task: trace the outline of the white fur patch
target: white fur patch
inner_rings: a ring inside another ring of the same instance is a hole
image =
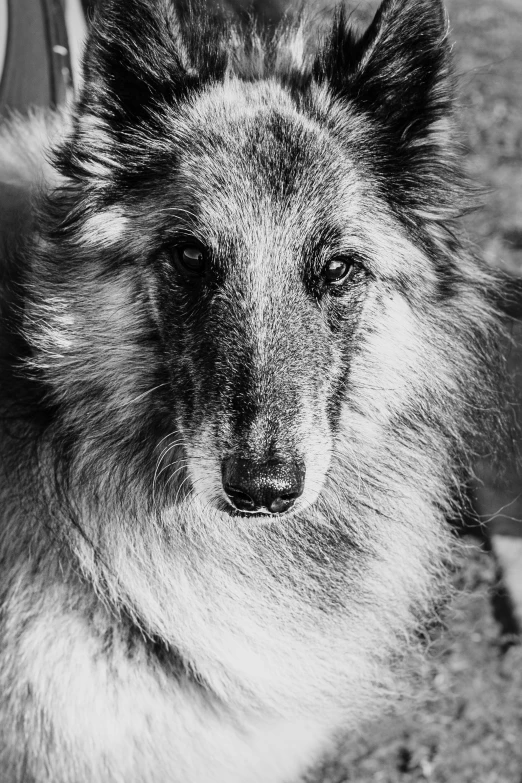
[[[106,247],[116,244],[122,240],[129,227],[129,222],[121,210],[116,208],[108,209],[90,215],[84,222],[81,228],[80,241],[83,245],[91,247]]]

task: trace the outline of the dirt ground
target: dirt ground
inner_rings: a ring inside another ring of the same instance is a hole
[[[490,593],[495,581],[495,570],[491,558],[471,541],[466,543],[455,579],[458,594],[448,615],[448,629],[437,639],[422,673],[425,689],[416,700],[405,702],[397,713],[365,728],[359,736],[346,743],[340,758],[322,770],[322,783],[489,783],[522,783],[522,648],[518,645],[505,650],[491,608]]]
[[[448,628],[436,641],[422,676],[427,689],[415,702],[404,703],[400,712],[368,727],[344,747],[342,758],[322,771],[326,783],[522,783],[522,646],[505,646],[493,615],[491,598],[497,577],[492,559],[470,539],[465,545],[454,580],[458,593],[447,617]],[[466,219],[467,230],[489,263],[522,275],[522,0],[447,0],[460,85],[459,121],[467,151],[466,163],[471,176],[484,186],[484,207]]]

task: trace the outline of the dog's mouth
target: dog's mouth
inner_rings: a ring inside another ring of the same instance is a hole
[[[241,511],[225,503],[220,506],[220,510],[225,512],[231,518],[240,520],[242,519],[249,522],[265,522],[276,521],[290,516],[295,509],[283,512],[275,513],[269,512],[265,509],[261,509],[253,512]]]
[[[292,504],[283,510],[277,511],[270,511],[266,508],[262,507],[249,511],[240,509],[234,506],[224,497],[218,501],[218,510],[235,519],[243,519],[252,522],[256,521],[263,522],[268,522],[272,520],[276,520],[291,516],[299,509],[300,504]]]

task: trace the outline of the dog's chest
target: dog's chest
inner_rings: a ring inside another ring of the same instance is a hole
[[[111,783],[115,781],[127,783],[275,783],[295,779],[322,747],[331,728],[315,720],[283,719],[246,709],[234,714],[196,684],[151,660],[144,645],[136,643],[132,650],[115,634],[99,636],[81,615],[60,610],[56,603],[53,611],[48,608],[26,625],[18,639],[19,653],[16,676],[17,688],[11,695],[11,712],[3,714],[5,724],[21,715],[28,730],[15,736],[7,767],[15,770],[16,758],[23,742],[29,771],[38,783]]]

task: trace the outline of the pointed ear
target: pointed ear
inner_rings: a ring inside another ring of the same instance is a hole
[[[338,14],[327,42],[315,65],[315,74],[322,81],[327,80],[334,94],[351,102],[374,118],[403,143],[414,140],[429,132],[429,127],[449,113],[452,105],[451,64],[447,19],[441,0],[384,0],[370,26],[360,39],[347,26],[343,11]]]
[[[203,14],[199,15],[197,27],[191,9],[191,0],[182,0],[183,6],[170,0],[103,0],[98,7],[85,48],[83,85],[73,114],[71,131],[55,154],[55,165],[70,183],[94,183],[92,191],[100,195],[123,177],[140,176],[150,168],[150,160],[166,135],[171,132],[172,117],[180,110],[181,103],[211,80],[223,78],[227,65],[226,41],[227,35],[225,20]]]
[[[156,112],[163,106],[175,104],[208,77],[210,70],[222,72],[226,65],[223,54],[216,45],[219,35],[210,38],[208,29],[203,25],[200,36],[196,38],[190,28],[190,21],[185,13],[185,26],[169,0],[106,0],[95,17],[87,44],[84,62],[84,84],[79,105],[80,114],[93,114],[101,119],[110,119],[113,124],[139,121]]]

